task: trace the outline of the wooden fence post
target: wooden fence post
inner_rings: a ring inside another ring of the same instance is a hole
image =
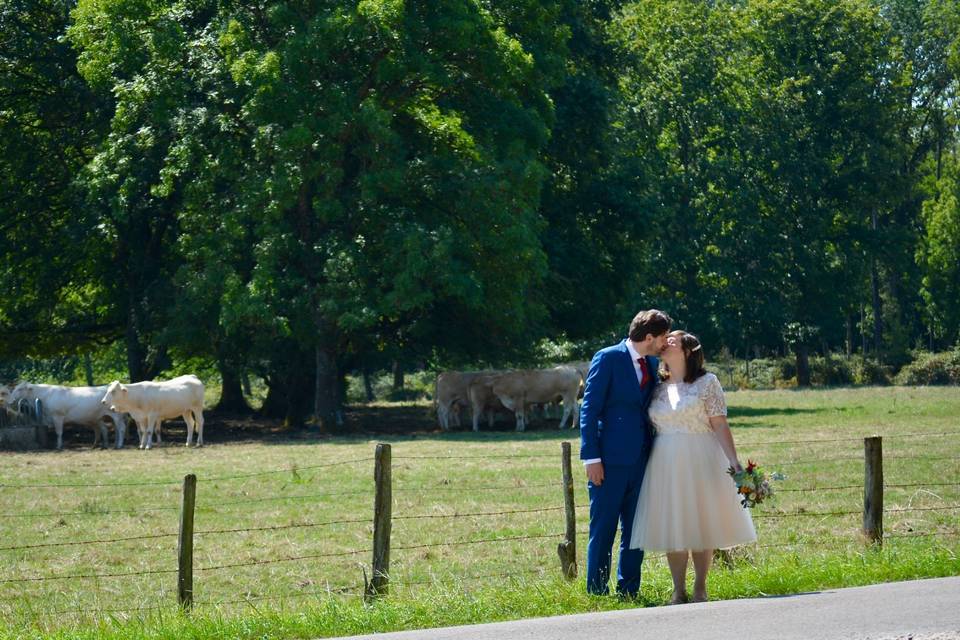
[[[193,537],[195,502],[197,477],[193,474],[189,474],[184,477],[178,547],[178,602],[181,607],[188,610],[193,607]]]
[[[560,559],[563,576],[568,580],[574,580],[577,576],[576,545],[576,519],[572,468],[571,463],[571,446],[569,442],[562,442],[562,466],[563,488],[565,508],[566,526],[565,540],[559,544],[557,549]]]
[[[380,595],[388,594],[390,555],[390,542],[392,522],[391,445],[382,443],[377,445],[375,457],[375,485],[374,526],[372,576],[365,589],[365,597],[368,601]]]
[[[865,452],[865,483],[863,521],[863,534],[872,542],[878,545],[882,545],[883,535],[883,488],[882,437],[876,436],[864,438]]]

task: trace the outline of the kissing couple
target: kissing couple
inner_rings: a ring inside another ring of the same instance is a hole
[[[672,319],[661,311],[654,309],[639,312],[630,325],[627,339],[594,354],[586,380],[580,415],[581,457],[585,467],[590,504],[590,519],[586,586],[589,594],[608,594],[612,551],[618,523],[621,533],[616,592],[621,597],[638,598],[644,551],[665,551],[674,586],[671,604],[687,603],[686,579],[688,558],[692,556],[695,570],[693,601],[707,601],[706,581],[714,549],[728,548],[756,541],[756,533],[749,512],[742,506],[726,469],[742,470],[728,423],[725,398],[718,378],[705,370],[703,348],[697,336],[682,330],[671,331]]]

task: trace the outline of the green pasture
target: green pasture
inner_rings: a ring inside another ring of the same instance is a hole
[[[575,439],[575,431],[538,430],[529,432],[431,433],[392,438],[394,511],[391,595],[369,606],[358,597],[371,561],[374,439],[346,438],[217,444],[217,433],[209,432],[210,445],[197,451],[169,441],[154,451],[74,450],[0,455],[0,553],[5,570],[0,578],[0,638],[289,638],[318,637],[609,609],[639,604],[586,596],[581,580],[569,585],[561,580],[556,547],[564,527],[559,443]],[[710,582],[712,598],[754,597],[887,581],[960,574],[960,422],[960,395],[956,388],[890,387],[803,391],[743,391],[728,394],[731,421],[740,454],[786,475],[774,500],[754,510],[759,544],[732,552],[732,566],[716,566]],[[864,435],[883,435],[887,540],[881,550],[868,548],[860,537]],[[188,616],[176,610],[176,573],[149,573],[175,570],[181,480],[187,472],[198,475],[194,577],[196,607]],[[670,579],[662,556],[646,559],[641,606],[664,605],[670,594]],[[583,562],[587,528],[583,473],[575,463],[579,560]],[[24,580],[53,576],[101,576],[50,580]]]

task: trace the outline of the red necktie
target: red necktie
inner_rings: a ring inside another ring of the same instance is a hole
[[[648,366],[645,357],[636,358],[642,374],[642,379],[640,385],[641,388],[643,388],[647,385],[649,378]]]

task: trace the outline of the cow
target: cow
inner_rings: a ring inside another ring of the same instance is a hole
[[[11,405],[10,400],[11,388],[6,385],[0,385],[0,426],[6,426],[14,423],[18,416],[18,411]]]
[[[155,382],[150,381],[127,384],[123,384],[118,381],[111,382],[102,396],[101,404],[111,410],[129,413],[137,423],[140,437],[139,449],[151,449],[153,433],[159,430],[160,424],[163,420],[181,416],[187,425],[187,436],[186,447],[191,445],[195,425],[197,430],[196,446],[203,446],[203,414],[204,384],[194,375],[185,375],[167,381]]]
[[[127,424],[123,412],[103,407],[99,402],[107,388],[106,386],[90,387],[72,387],[55,385],[35,384],[24,382],[19,384],[4,397],[0,396],[6,406],[15,407],[21,400],[40,400],[44,422],[53,427],[57,435],[56,449],[63,449],[63,427],[65,423],[99,427],[99,435],[102,435],[102,446],[106,447],[108,438],[104,417],[108,418],[114,423],[116,435],[116,448],[122,448]],[[98,445],[98,435],[95,430],[94,446]]]
[[[492,391],[508,409],[514,411],[517,422],[516,431],[524,431],[526,427],[526,415],[527,407],[533,404],[563,402],[564,411],[558,428],[563,428],[568,416],[572,416],[571,427],[576,428],[578,424],[577,397],[581,380],[580,375],[575,368],[568,366],[559,366],[551,369],[541,370],[523,370],[507,372],[497,377],[492,386]]]
[[[472,414],[473,431],[479,431],[479,420],[483,414],[487,413],[489,428],[493,427],[495,412],[507,410],[501,401],[493,392],[492,388],[495,381],[503,373],[494,373],[492,374],[475,376],[468,385],[467,392],[470,403]]]
[[[447,371],[439,374],[436,381],[434,396],[439,424],[443,430],[448,431],[451,425],[451,416],[455,427],[460,425],[460,412],[462,408],[470,405],[468,389],[471,382],[480,376],[496,373],[492,371],[481,371],[465,372]]]
[[[577,361],[565,363],[561,366],[566,366],[571,367],[577,370],[581,378],[581,382],[578,395],[578,400],[582,399],[585,386],[585,381],[589,372],[590,362],[588,361]]]

